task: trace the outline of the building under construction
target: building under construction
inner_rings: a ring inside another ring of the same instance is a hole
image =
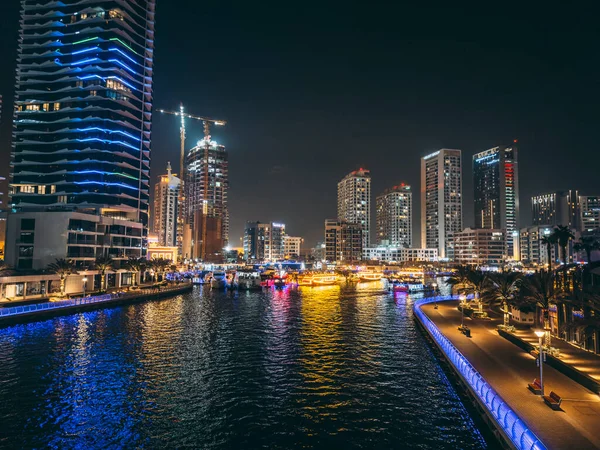
[[[185,156],[185,178],[184,182],[186,226],[184,232],[184,256],[205,261],[219,262],[222,257],[222,249],[227,245],[229,236],[229,217],[227,205],[228,185],[228,156],[224,146],[212,140],[208,136],[198,142]]]

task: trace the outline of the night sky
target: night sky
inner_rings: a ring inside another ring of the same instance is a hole
[[[585,194],[600,194],[600,153],[598,132],[600,96],[598,45],[600,37],[592,12],[555,10],[546,2],[544,10],[498,9],[499,2],[484,4],[481,10],[423,9],[348,2],[330,5],[280,2],[276,7],[258,2],[208,2],[193,0],[157,0],[154,107],[175,110],[182,100],[188,112],[228,120],[228,126],[214,129],[213,138],[227,146],[230,162],[231,245],[237,245],[246,220],[286,222],[288,234],[304,236],[307,247],[322,239],[324,219],[336,217],[336,183],[348,172],[364,166],[372,171],[372,201],[385,188],[403,181],[414,186],[414,244],[418,246],[420,157],[442,147],[463,149],[465,227],[473,223],[471,154],[518,139],[520,150],[521,226],[530,223],[530,195],[552,190],[576,188]],[[18,0],[0,0],[0,92],[5,98],[0,137],[0,175],[7,176],[19,6]],[[178,167],[179,138],[177,117],[155,114],[153,123],[152,178],[164,173],[167,159]],[[188,148],[202,136],[202,123],[188,123]]]

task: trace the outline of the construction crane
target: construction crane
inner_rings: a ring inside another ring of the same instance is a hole
[[[172,114],[181,118],[180,137],[181,141],[180,156],[180,176],[183,181],[184,175],[184,165],[185,143],[186,136],[185,129],[185,118],[202,121],[204,128],[204,136],[206,140],[210,140],[210,126],[213,124],[220,126],[226,125],[227,122],[223,120],[218,120],[194,115],[184,112],[183,104],[180,104],[179,111],[173,111],[161,109],[157,110],[161,113]]]

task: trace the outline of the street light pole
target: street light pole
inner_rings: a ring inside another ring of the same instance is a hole
[[[543,369],[543,353],[542,340],[545,334],[546,333],[542,330],[536,330],[535,333],[536,335],[539,339],[539,358],[540,378],[541,394],[543,397],[544,393]]]
[[[437,300],[437,283],[433,281],[432,286],[434,290],[434,309],[438,309]]]
[[[461,313],[461,329],[464,329],[464,311],[466,296],[464,293],[461,293],[459,299],[460,297]]]
[[[83,283],[83,298],[87,297],[86,296],[87,281],[88,281],[87,277],[85,277],[82,279]]]

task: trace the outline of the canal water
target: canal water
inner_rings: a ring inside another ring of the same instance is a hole
[[[337,286],[262,292],[217,292],[197,287],[193,292],[176,298],[78,314],[0,329],[0,448],[187,448],[210,449],[292,448],[315,449],[362,448],[479,449],[487,446],[412,318],[412,298],[385,291],[379,282],[349,287]]]

